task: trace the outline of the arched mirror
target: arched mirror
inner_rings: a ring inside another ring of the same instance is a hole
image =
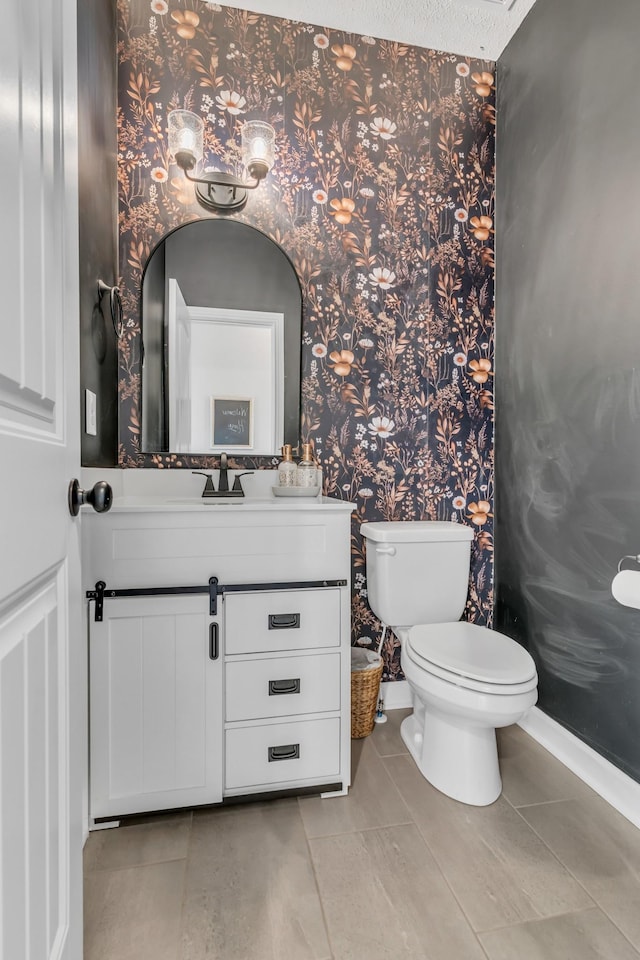
[[[214,455],[223,451],[239,456],[272,456],[278,454],[283,443],[299,443],[302,298],[298,276],[284,251],[263,233],[245,224],[224,219],[205,219],[187,223],[168,234],[154,249],[144,271],[142,287],[142,451]]]

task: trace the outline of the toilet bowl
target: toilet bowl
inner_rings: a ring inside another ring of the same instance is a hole
[[[494,729],[517,722],[537,700],[537,677],[534,664],[528,653],[510,638],[485,628],[464,622],[453,623],[422,625],[396,631],[401,643],[401,666],[413,693],[415,712],[404,720],[401,729],[402,738],[423,776],[440,791],[457,800],[473,805],[485,805],[495,802],[502,790]]]
[[[393,629],[401,644],[401,667],[413,693],[414,712],[402,722],[401,736],[422,774],[440,791],[461,802],[479,806],[493,803],[502,791],[495,732],[496,728],[518,722],[537,699],[537,672],[531,655],[514,640],[493,630],[459,620],[465,608],[473,530],[462,524],[443,521],[391,521],[361,524],[361,532],[367,544],[367,584],[369,605],[382,622]]]

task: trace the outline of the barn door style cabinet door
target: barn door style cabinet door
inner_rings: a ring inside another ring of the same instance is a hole
[[[105,603],[102,622],[90,618],[90,730],[91,810],[93,820],[142,812],[217,803],[222,800],[223,734],[222,695],[219,620],[210,616],[207,596],[128,597]]]

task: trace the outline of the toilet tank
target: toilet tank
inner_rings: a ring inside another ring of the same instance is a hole
[[[366,542],[366,565],[368,600],[371,609],[384,624],[395,627],[427,623],[459,621],[464,609],[468,590],[472,528],[459,523],[442,521],[391,521],[385,522],[362,523],[360,531]]]

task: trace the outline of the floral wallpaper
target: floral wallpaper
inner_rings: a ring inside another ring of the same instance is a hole
[[[140,277],[148,255],[165,233],[188,220],[207,216],[167,151],[167,113],[174,108],[190,108],[205,119],[205,161],[240,174],[240,127],[245,118],[267,119],[277,130],[275,167],[238,216],[280,244],[296,266],[304,296],[301,437],[312,441],[324,471],[325,494],[355,503],[352,544],[354,642],[377,645],[381,627],[367,605],[364,550],[358,527],[363,520],[456,519],[476,529],[466,618],[481,623],[490,623],[492,604],[493,372],[494,67],[492,63],[224,7],[209,0],[119,0],[119,208],[120,268],[127,326],[120,357],[120,464],[127,467],[212,467],[215,458],[140,453]],[[385,644],[385,679],[402,678],[396,639],[389,634]],[[274,461],[264,459],[251,465],[270,467]]]

